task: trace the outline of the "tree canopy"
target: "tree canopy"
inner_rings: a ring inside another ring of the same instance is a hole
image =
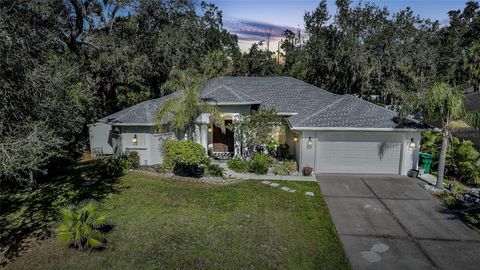
[[[280,52],[269,52],[261,39],[245,52],[239,50],[237,37],[226,30],[223,24],[222,11],[213,4],[188,0],[54,0],[50,1],[2,0],[0,7],[0,181],[28,179],[31,174],[47,172],[51,158],[79,156],[88,143],[88,124],[100,118],[137,103],[187,88],[174,85],[173,76],[195,71],[204,79],[224,75],[249,76],[268,76],[281,75],[292,76],[336,93],[350,93],[368,99],[373,95],[380,95],[382,104],[395,105],[402,101],[404,96],[427,92],[437,83],[446,83],[454,87],[479,89],[480,7],[477,1],[468,1],[462,10],[448,11],[449,22],[445,24],[418,16],[409,8],[392,13],[386,8],[369,3],[354,4],[349,0],[336,0],[336,13],[329,14],[326,0],[321,1],[316,9],[305,13],[304,30],[285,29]],[[28,147],[11,147],[27,140]],[[23,159],[28,162],[12,162]]]

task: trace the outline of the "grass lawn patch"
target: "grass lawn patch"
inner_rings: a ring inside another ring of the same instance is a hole
[[[120,179],[118,183],[121,191],[109,193],[100,199],[103,210],[110,214],[108,219],[115,227],[106,235],[108,242],[103,250],[83,253],[67,248],[64,243],[54,238],[48,238],[6,266],[10,269],[207,269],[244,269],[347,269],[349,266],[334,228],[324,201],[320,195],[318,185],[314,182],[291,182],[275,181],[298,191],[291,193],[262,184],[258,181],[244,181],[228,185],[214,185],[170,180],[138,173],[130,173]],[[304,196],[306,191],[314,191],[315,197]]]

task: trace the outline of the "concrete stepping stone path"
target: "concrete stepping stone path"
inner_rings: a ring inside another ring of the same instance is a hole
[[[314,194],[315,193],[308,191],[310,192],[305,192],[305,195],[310,196],[312,196],[313,198]]]

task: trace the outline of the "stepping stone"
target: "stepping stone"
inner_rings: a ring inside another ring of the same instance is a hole
[[[287,192],[294,193],[297,191],[293,189],[291,189]]]
[[[280,185],[281,184],[275,183],[270,183],[270,186],[276,187]]]
[[[262,181],[261,183],[264,184],[269,185],[272,183],[269,181]]]
[[[280,190],[288,191],[291,189],[285,186],[284,186],[280,188],[282,189]]]
[[[305,195],[310,196],[312,196],[313,198],[314,194],[313,192],[306,192]]]

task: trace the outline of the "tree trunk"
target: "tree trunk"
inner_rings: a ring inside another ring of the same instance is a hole
[[[443,189],[443,183],[445,167],[446,160],[446,156],[448,144],[448,133],[443,131],[442,136],[442,145],[439,159],[438,172],[437,177],[436,188]]]
[[[29,171],[29,176],[30,184],[32,189],[36,189],[37,183],[36,179],[34,178],[33,171]]]

